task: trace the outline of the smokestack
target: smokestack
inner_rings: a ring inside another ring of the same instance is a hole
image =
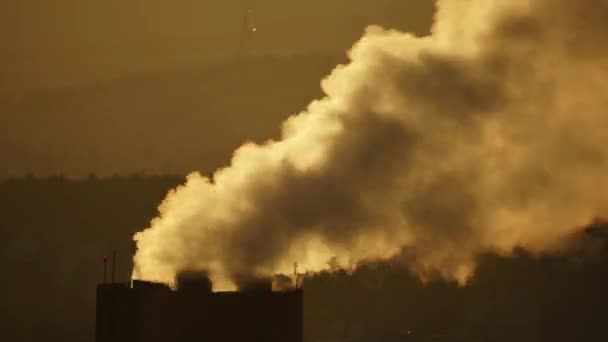
[[[296,284],[294,284],[294,280],[293,278],[286,275],[279,274],[274,276],[272,280],[272,290],[275,291],[287,291],[292,290],[297,288]]]
[[[422,37],[372,26],[349,52],[350,63],[336,68],[321,84],[325,96],[311,103],[306,110],[285,120],[280,139],[243,145],[234,152],[230,164],[208,177],[193,172],[183,185],[168,194],[150,226],[134,236],[138,246],[134,261],[137,277],[169,283],[181,269],[207,269],[217,289],[245,286],[235,275],[266,276],[291,273],[294,259],[304,271],[322,271],[333,256],[337,267],[347,268],[364,260],[398,260],[424,280],[438,277],[465,284],[474,273],[478,256],[492,252],[507,255],[520,246],[533,253],[558,253],[561,243],[596,216],[608,216],[608,192],[597,190],[608,183],[608,122],[606,93],[608,76],[608,49],[604,43],[607,32],[608,0],[439,0],[431,36]]]
[[[272,287],[273,282],[271,277],[262,277],[245,274],[236,277],[238,290],[241,292],[272,292],[273,285]]]
[[[208,276],[207,272],[203,271],[180,271],[176,276],[175,282],[177,291],[184,293],[212,293],[212,284]]]

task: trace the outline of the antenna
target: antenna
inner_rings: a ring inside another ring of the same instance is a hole
[[[104,256],[103,259],[104,266],[103,281],[104,285],[107,281],[107,263],[108,257],[106,256]]]
[[[113,251],[112,260],[112,274],[111,283],[114,284],[115,282],[115,268],[116,254],[116,250]]]
[[[130,260],[127,278],[129,282],[128,286],[132,288],[133,280],[133,274],[135,269],[134,256],[134,255],[137,251],[137,245],[136,243],[133,239],[131,242],[131,249]]]
[[[298,263],[296,262],[294,262],[294,276],[295,288],[298,289],[299,287],[298,275],[297,271]]]

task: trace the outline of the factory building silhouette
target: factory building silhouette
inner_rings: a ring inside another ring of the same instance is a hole
[[[608,322],[608,222],[598,220],[573,236],[563,253],[548,255],[536,255],[518,249],[509,256],[490,254],[480,256],[476,277],[465,287],[440,281],[423,283],[413,274],[408,272],[397,262],[384,261],[358,265],[356,271],[330,270],[305,276],[305,294],[300,283],[293,287],[288,276],[278,277],[286,291],[273,291],[270,281],[246,280],[238,282],[240,292],[212,292],[211,283],[204,274],[193,272],[182,273],[177,277],[174,288],[161,284],[135,280],[130,284],[102,283],[97,288],[96,342],[215,341],[229,342],[236,341],[292,342],[315,341],[372,342],[423,342],[434,341],[467,342],[471,341],[530,342],[605,341]]]
[[[238,292],[212,292],[211,283],[203,273],[183,273],[176,280],[176,288],[172,289],[164,284],[134,280],[131,284],[105,283],[98,285],[96,296],[96,342],[145,342],[217,341],[229,342],[236,341],[262,341],[266,342],[285,341],[302,342],[302,291],[296,288],[284,291],[273,291],[271,281],[251,281],[243,285]]]

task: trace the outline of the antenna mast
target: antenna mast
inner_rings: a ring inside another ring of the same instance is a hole
[[[297,270],[298,264],[297,262],[294,262],[294,278],[295,288],[298,289],[299,287],[299,283]]]
[[[107,263],[108,257],[104,255],[103,260],[104,265],[103,278],[103,283],[105,284],[107,281]]]
[[[111,283],[114,284],[115,282],[115,274],[116,254],[116,250],[114,250],[112,256],[112,272]]]

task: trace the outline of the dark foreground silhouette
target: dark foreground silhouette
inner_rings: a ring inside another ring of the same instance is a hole
[[[571,240],[568,253],[556,256],[534,256],[518,250],[513,257],[483,256],[477,277],[468,286],[462,287],[438,281],[424,285],[400,266],[398,261],[360,265],[354,273],[337,270],[311,275],[304,279],[303,290],[272,292],[271,287],[247,289],[241,292],[212,293],[209,281],[190,282],[188,286],[179,286],[176,292],[163,285],[138,282],[133,287],[117,284],[101,284],[97,291],[97,342],[116,341],[268,341],[462,341],[565,341],[602,341],[608,338],[606,309],[608,304],[608,231],[601,223],[591,226]]]
[[[483,256],[476,276],[468,287],[463,288],[437,281],[424,285],[396,263],[365,264],[351,274],[338,270],[313,275],[304,280],[302,296],[302,326],[304,341],[409,341],[424,340],[483,341],[604,341],[608,339],[608,257],[606,228],[596,224],[575,239],[569,252],[559,256],[532,256],[521,251],[511,257]],[[0,182],[1,232],[5,245],[0,250],[0,265],[3,270],[2,287],[5,295],[0,298],[0,316],[2,341],[74,341],[91,342],[95,340],[95,286],[103,281],[103,256],[117,250],[116,282],[128,282],[132,234],[147,225],[167,191],[182,181],[181,177],[130,176],[99,179],[68,180],[60,177],[45,179],[24,178]],[[190,323],[204,328],[207,323],[194,313]],[[236,324],[229,329],[240,329]]]
[[[569,253],[559,256],[534,256],[518,250],[513,257],[501,257],[490,255],[482,256],[477,274],[468,286],[460,287],[442,282],[432,282],[425,286],[397,264],[373,263],[363,266],[350,275],[343,271],[325,272],[307,280],[304,285],[304,333],[307,341],[323,340],[330,337],[343,341],[399,341],[533,341],[537,342],[582,341],[608,341],[608,230],[604,224],[595,224],[573,239]]]

